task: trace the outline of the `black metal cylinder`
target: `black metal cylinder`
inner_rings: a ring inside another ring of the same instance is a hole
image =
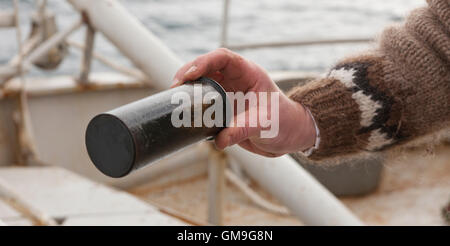
[[[156,94],[95,116],[89,123],[86,131],[85,140],[88,154],[95,166],[104,174],[111,177],[122,177],[133,171],[195,142],[213,137],[225,126],[228,119],[226,104],[228,103],[225,91],[216,81],[206,78],[201,78],[196,81],[186,83],[182,85]],[[223,124],[217,124],[208,127],[202,122],[201,126],[194,125],[194,116],[198,117],[198,111],[202,114],[214,105],[223,105]],[[185,124],[180,127],[172,125],[172,112],[176,109],[186,109],[190,110],[191,124],[188,128]],[[173,103],[173,96],[180,91],[190,98],[190,103]],[[194,98],[196,88],[201,88],[202,99]],[[204,101],[203,98],[208,92],[212,100]],[[216,100],[222,100],[222,104],[215,104]]]

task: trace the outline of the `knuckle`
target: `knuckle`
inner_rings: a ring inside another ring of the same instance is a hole
[[[233,60],[235,64],[239,65],[243,65],[247,63],[247,60],[243,57],[239,55],[237,55],[233,57]]]
[[[237,131],[230,135],[231,141],[234,144],[236,144],[246,139],[248,135],[248,132],[246,128],[244,127],[241,127],[237,128]]]
[[[202,63],[202,61],[206,59],[208,57],[206,56],[208,55],[205,54],[201,55],[195,58],[191,65],[195,65],[197,66]]]
[[[239,55],[230,50],[226,48],[219,48],[215,51],[222,54],[229,59],[236,59],[234,58],[239,57]]]
[[[243,127],[239,128],[239,135],[241,139],[245,139],[248,138],[248,128],[246,127]]]
[[[222,48],[218,48],[216,51],[221,53],[228,54],[232,54],[233,52],[227,48],[220,47]]]

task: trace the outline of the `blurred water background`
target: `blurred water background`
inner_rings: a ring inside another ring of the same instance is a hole
[[[231,0],[229,32],[229,43],[305,40],[320,39],[376,37],[385,26],[402,21],[408,12],[416,7],[425,5],[425,0],[273,0]],[[223,1],[219,0],[129,0],[120,2],[184,60],[188,61],[203,53],[213,50],[219,46]],[[370,44],[347,44],[341,45],[273,48],[240,51],[240,53],[269,70],[294,70],[322,72],[344,56],[367,49]],[[69,25],[80,16],[65,0],[48,0],[48,9],[55,13],[60,30]],[[5,64],[17,51],[16,34],[15,29],[0,29],[0,64]],[[81,54],[78,50],[71,49],[70,54],[56,71],[44,72],[34,69],[32,74],[37,75],[72,74],[78,72]],[[131,64],[103,37],[97,34],[95,42],[95,50],[118,61],[124,64]],[[30,28],[30,14],[35,8],[35,2],[30,0],[20,0],[20,18],[23,36],[26,36]],[[0,0],[0,10],[12,9],[12,0]],[[99,72],[111,70],[94,60],[93,70]],[[84,37],[84,30],[82,29],[70,36],[75,40],[82,42]],[[131,46],[134,38],[129,36]]]

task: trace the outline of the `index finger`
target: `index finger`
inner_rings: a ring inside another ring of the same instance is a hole
[[[225,76],[231,71],[225,71],[230,62],[236,55],[232,52],[223,48],[215,50],[204,55],[200,56],[193,61],[191,65],[184,74],[182,78],[184,80],[193,80],[198,78],[204,75],[218,71],[222,72]]]

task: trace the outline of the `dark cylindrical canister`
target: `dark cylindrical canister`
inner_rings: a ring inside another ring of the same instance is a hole
[[[122,177],[135,170],[193,143],[215,136],[219,131],[225,127],[228,119],[227,108],[228,100],[224,90],[216,81],[206,78],[201,78],[196,81],[186,83],[182,85],[153,95],[98,115],[91,120],[88,125],[85,138],[87,150],[90,158],[96,167],[104,174],[111,177]]]

